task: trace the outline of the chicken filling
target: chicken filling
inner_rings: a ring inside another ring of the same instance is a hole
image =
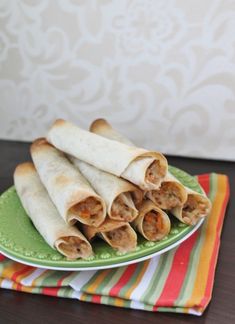
[[[206,198],[201,197],[193,195],[194,194],[189,194],[186,202],[183,208],[182,213],[182,217],[185,222],[189,225],[193,225],[196,224],[199,219],[200,218],[204,217],[208,214],[209,210],[208,202],[207,202]]]
[[[111,212],[111,216],[113,219],[120,220],[128,222],[130,222],[138,215],[138,211],[137,211],[133,202],[131,196],[129,192],[125,193],[123,193],[118,196],[114,201],[112,205]]]
[[[120,251],[128,251],[132,250],[135,246],[135,241],[132,240],[131,233],[129,232],[129,228],[125,225],[116,229],[103,233],[104,237],[106,237],[112,247],[117,249]]]
[[[73,206],[70,210],[73,214],[77,215],[85,221],[86,221],[91,225],[95,225],[100,222],[100,218],[102,217],[103,211],[103,207],[100,201],[93,197],[88,197],[88,198],[81,202]]]
[[[141,204],[143,200],[143,191],[137,190],[132,192],[131,191],[131,196],[135,206],[138,208]]]
[[[143,231],[146,236],[149,240],[154,241],[158,240],[162,238],[162,234],[164,234],[164,225],[163,220],[161,216],[157,211],[152,210],[145,214],[143,222]]]
[[[151,163],[149,167],[147,168],[146,173],[146,174],[145,178],[146,182],[152,183],[156,185],[158,185],[162,179],[165,175],[165,169],[164,167],[160,165],[160,162],[155,160],[155,161]]]
[[[159,206],[161,209],[170,210],[178,206],[182,205],[181,193],[177,185],[173,185],[175,183],[163,182],[159,190],[152,190],[149,196],[157,206]]]
[[[78,259],[76,258],[87,256],[85,255],[89,254],[89,247],[86,242],[77,237],[73,236],[68,236],[70,237],[64,237],[62,238],[63,242],[60,243],[58,247],[59,251],[64,255],[71,259]]]

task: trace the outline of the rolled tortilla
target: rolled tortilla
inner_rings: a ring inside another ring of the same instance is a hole
[[[205,193],[201,194],[192,190],[189,188],[185,187],[187,191],[187,199],[183,206],[178,206],[172,209],[170,212],[182,222],[188,225],[194,225],[201,219],[205,217],[210,213],[211,207],[211,203],[209,199],[207,197]]]
[[[25,210],[36,228],[45,240],[52,248],[57,250],[69,259],[86,258],[92,255],[92,248],[90,244],[80,231],[74,226],[66,224],[59,214],[56,208],[50,199],[46,190],[41,182],[39,177],[33,164],[28,161],[17,166],[14,173],[14,181],[17,193]]]
[[[210,211],[211,207],[211,203],[205,194],[200,194],[184,186],[169,172],[168,172],[165,178],[162,182],[160,188],[151,190],[146,193],[146,196],[154,202],[158,206],[163,209],[170,210],[171,213],[181,221],[189,225],[194,225],[200,218],[208,215]],[[102,119],[97,119],[91,124],[90,130],[102,136],[104,136],[113,140],[120,141],[130,145],[134,145],[127,139],[117,132],[106,120]]]
[[[83,231],[88,240],[90,241],[97,235],[107,242],[111,247],[121,252],[129,252],[135,250],[137,243],[137,236],[135,232],[129,223],[123,222],[118,222],[110,219],[106,219],[104,223],[99,227],[97,228],[85,225],[82,226]]]
[[[153,203],[153,202],[149,200],[145,200],[141,206],[139,210],[139,214],[132,224],[133,227],[144,236],[147,240],[154,241],[158,241],[162,239],[169,234],[171,226],[170,220],[167,214]]]
[[[135,146],[134,143],[124,136],[111,126],[111,125],[107,120],[100,118],[93,121],[90,126],[90,131],[94,133],[109,139],[113,140],[126,144],[130,146]]]
[[[60,214],[67,223],[73,224],[77,221],[88,225],[99,226],[104,220],[106,216],[106,208],[104,200],[99,196],[95,192],[87,181],[77,169],[77,168],[72,165],[62,152],[59,151],[43,139],[37,139],[31,146],[31,155],[42,182],[46,188],[52,200]]]
[[[95,190],[104,200],[106,204],[108,214],[111,219],[119,221],[131,222],[137,217],[138,213],[135,204],[138,206],[142,202],[143,194],[141,190],[140,190],[129,182],[123,179],[117,177],[111,174],[98,169],[76,158],[69,156],[70,161],[78,168],[83,175],[90,183]]]
[[[169,171],[166,177],[162,183],[159,189],[153,190],[146,192],[146,197],[153,201],[156,205],[162,209],[167,210],[172,210],[173,208],[183,206],[187,199],[187,191],[185,187],[171,174],[170,175]]]
[[[145,190],[158,189],[167,172],[168,167],[166,158],[160,152],[153,152],[111,140],[84,130],[70,123],[60,119],[55,122],[49,131],[47,136],[47,140],[59,149],[79,159],[96,167],[97,168],[123,178],[139,186],[141,189]]]

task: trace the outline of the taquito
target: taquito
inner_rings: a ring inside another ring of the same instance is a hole
[[[139,206],[142,201],[143,197],[142,191],[135,186],[129,182],[123,179],[106,172],[98,169],[76,158],[69,156],[70,161],[77,167],[83,175],[89,182],[95,190],[104,200],[106,204],[108,214],[111,219],[119,221],[131,222],[137,217],[138,211],[135,205]]]
[[[157,189],[150,190],[146,192],[146,196],[162,209],[169,210],[177,206],[181,206],[185,203],[187,198],[187,194],[186,190],[182,184],[172,175],[168,171],[166,176],[163,180],[160,187]],[[107,138],[125,143],[125,144],[135,146],[130,140],[126,138],[117,131],[104,119],[97,119],[91,124],[90,129],[91,131]]]
[[[82,227],[84,234],[90,242],[97,235],[107,242],[111,247],[121,252],[129,252],[135,250],[137,243],[137,236],[135,232],[129,223],[115,221],[110,219],[106,219],[102,225],[98,228],[85,225],[82,225]]]
[[[79,159],[96,167],[97,168],[123,178],[135,184],[144,190],[158,189],[167,172],[168,167],[166,158],[160,152],[154,152],[128,145],[115,141],[111,140],[84,130],[64,120],[58,119],[52,126],[47,135],[47,140],[56,147],[62,151]]]
[[[167,214],[153,203],[153,202],[149,200],[145,200],[142,204],[139,210],[139,214],[132,224],[133,227],[141,233],[144,238],[151,241],[158,241],[162,239],[169,234],[171,226],[170,220]]]
[[[44,139],[37,139],[31,146],[31,155],[34,163],[42,182],[46,188],[52,200],[60,214],[67,223],[73,224],[77,221],[88,225],[99,226],[104,220],[106,216],[106,208],[104,200],[99,196],[95,192],[88,182],[78,170],[65,156],[64,154],[55,148]]]
[[[146,197],[153,201],[156,205],[162,209],[167,210],[172,210],[173,208],[183,206],[187,199],[187,191],[185,187],[170,173],[168,172],[166,177],[162,183],[159,189],[147,191],[146,193]]]
[[[56,208],[52,202],[38,175],[32,162],[26,162],[17,166],[14,173],[14,182],[17,193],[26,212],[38,231],[44,239],[52,248],[57,250],[69,259],[86,258],[92,255],[92,248],[90,244],[81,232],[74,226],[66,224],[59,214]]]
[[[162,182],[160,188],[147,191],[146,196],[154,202],[158,206],[163,209],[170,210],[170,212],[182,222],[186,223],[188,225],[194,225],[200,218],[208,215],[210,211],[211,207],[211,203],[205,194],[200,194],[184,186],[169,172],[168,172],[165,178]],[[135,145],[127,139],[116,131],[106,120],[102,119],[96,119],[91,125],[90,130],[102,136],[108,137],[113,140],[120,141],[130,145]]]
[[[201,194],[186,187],[187,193],[187,199],[183,206],[178,206],[172,209],[170,212],[182,222],[188,225],[194,225],[201,219],[205,217],[210,213],[211,207],[211,203],[209,199],[207,197],[205,193]]]

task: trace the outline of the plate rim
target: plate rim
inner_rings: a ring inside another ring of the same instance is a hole
[[[143,245],[131,253],[135,253],[129,256],[129,253],[116,255],[111,255],[111,257],[102,257],[102,253],[97,260],[92,259],[82,260],[83,263],[75,264],[81,262],[81,259],[75,260],[58,259],[46,258],[34,257],[32,255],[21,254],[13,249],[0,243],[0,253],[13,260],[18,262],[43,269],[75,271],[93,270],[113,268],[135,263],[149,259],[157,255],[160,255],[170,250],[179,245],[186,240],[200,227],[204,220],[203,217],[195,226],[188,226],[182,223],[178,220],[179,224],[178,226],[183,228],[172,237],[168,238],[166,242],[160,241],[162,244],[159,246],[152,244],[147,245],[148,241],[146,240],[146,246],[143,246],[144,242],[139,244]],[[180,172],[179,179],[184,185],[186,180],[186,187],[190,183],[190,187],[191,187],[198,192],[202,192],[203,190],[196,177],[177,167],[169,165],[169,171],[178,178],[176,174]],[[0,195],[0,203],[3,196],[11,195],[13,190],[14,192],[16,187],[12,186]],[[114,259],[119,256],[118,260]],[[175,230],[173,226],[171,230]],[[104,254],[109,252],[104,251]],[[14,194],[18,195],[15,191]]]
[[[61,267],[46,265],[42,265],[32,262],[30,262],[23,260],[11,255],[4,251],[0,250],[0,253],[14,261],[27,265],[43,269],[53,270],[66,271],[86,271],[99,270],[108,269],[125,266],[128,265],[141,262],[152,258],[158,255],[164,254],[165,253],[181,244],[196,232],[203,223],[204,222],[204,218],[202,218],[196,225],[192,227],[192,230],[179,240],[160,250],[141,257],[138,257],[134,259],[113,264],[97,266],[81,267],[65,267],[61,266]]]

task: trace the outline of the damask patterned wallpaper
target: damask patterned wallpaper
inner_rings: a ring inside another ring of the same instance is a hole
[[[0,138],[31,140],[44,134],[49,125],[55,118],[60,117],[76,122],[86,128],[95,117],[106,117],[119,129],[139,145],[169,153],[180,155],[207,157],[235,160],[235,0],[90,0],[0,0]]]

